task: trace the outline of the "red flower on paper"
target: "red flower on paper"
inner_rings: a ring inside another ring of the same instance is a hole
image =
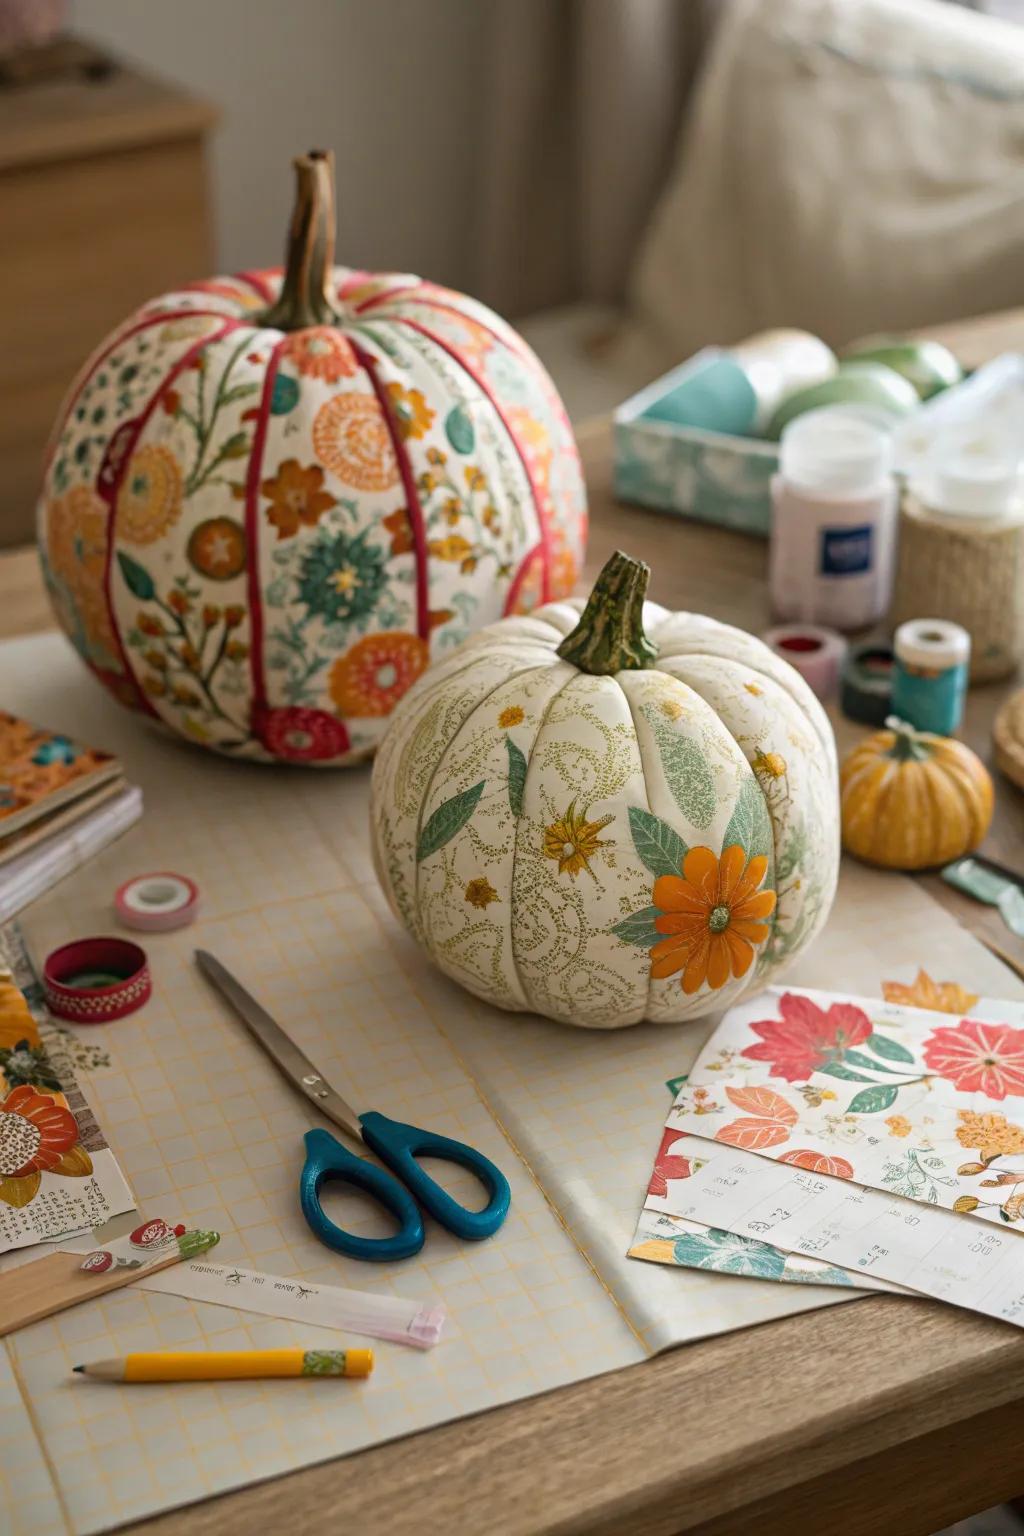
[[[992,1099],[1024,1095],[1024,1031],[1005,1024],[986,1023],[975,1019],[964,1019],[958,1025],[938,1027],[924,1045],[924,1061],[929,1070],[951,1082],[959,1092],[980,1092]]]
[[[746,1088],[725,1088],[726,1097],[738,1108],[747,1112],[750,1118],[739,1119],[720,1127],[714,1139],[750,1151],[763,1151],[788,1139],[791,1127],[798,1121],[798,1111],[779,1094],[764,1085]]]
[[[670,1128],[665,1129],[656,1158],[647,1193],[651,1195],[663,1197],[668,1196],[667,1181],[691,1177],[692,1167],[690,1159],[684,1156],[672,1154],[669,1149],[673,1146],[684,1143],[689,1139]]]
[[[253,731],[270,753],[283,760],[301,762],[325,761],[342,755],[350,749],[348,733],[343,723],[334,716],[316,709],[300,707],[285,707],[254,712]]]
[[[781,997],[779,1008],[782,1018],[754,1023],[750,1026],[753,1033],[761,1037],[760,1042],[743,1050],[741,1054],[747,1059],[771,1062],[770,1073],[791,1082],[805,1082],[813,1073],[829,1063],[841,1061],[846,1050],[866,1042],[872,1032],[872,1023],[864,1012],[852,1004],[834,1003],[825,1011],[804,996],[787,993]],[[1022,1085],[1019,1091],[1024,1092],[1024,1075]]]
[[[828,1155],[808,1149],[793,1149],[779,1156],[779,1161],[816,1173],[847,1179],[853,1178],[853,1167],[845,1158]]]

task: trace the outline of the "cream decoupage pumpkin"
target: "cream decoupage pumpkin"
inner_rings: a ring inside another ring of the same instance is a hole
[[[94,673],[124,704],[213,749],[249,758],[344,764],[374,750],[393,704],[420,674],[478,627],[572,591],[586,532],[585,493],[573,435],[556,391],[534,355],[510,327],[474,300],[412,275],[333,268],[334,210],[331,156],[315,153],[297,160],[298,190],[285,272],[253,271],[190,285],[144,306],[96,351],[72,387],[52,436],[39,511],[40,548],[50,593],[63,626]]]
[[[645,601],[648,567],[619,553],[608,562],[588,600],[554,604],[484,629],[422,678],[397,709],[374,765],[371,819],[377,872],[393,911],[442,971],[488,1002],[586,1027],[612,1028],[648,1020],[680,1022],[729,1005],[808,944],[828,915],[837,880],[839,847],[837,768],[833,733],[820,704],[799,674],[751,635],[697,614],[673,613]]]

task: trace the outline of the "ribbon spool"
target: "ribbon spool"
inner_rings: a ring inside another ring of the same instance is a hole
[[[763,639],[773,652],[797,670],[819,698],[825,698],[835,690],[847,648],[845,640],[835,630],[809,625],[778,626],[764,634]]]
[[[159,872],[135,877],[124,884],[115,893],[114,904],[119,920],[127,927],[138,931],[159,932],[172,931],[192,923],[198,912],[199,892],[195,883],[186,877],[170,872]]]
[[[49,1009],[55,1016],[81,1024],[106,1022],[124,1017],[140,1008],[151,997],[152,985],[146,953],[138,944],[120,938],[94,937],[71,942],[52,952],[46,959],[43,970],[43,989]]]
[[[893,675],[892,712],[920,731],[948,736],[958,728],[962,720],[971,650],[971,636],[963,627],[951,621],[923,618],[902,623],[897,629],[894,638],[895,665]]]
[[[895,658],[892,648],[887,645],[868,643],[852,648],[841,671],[840,708],[846,717],[859,723],[881,727],[892,712],[892,678]]]

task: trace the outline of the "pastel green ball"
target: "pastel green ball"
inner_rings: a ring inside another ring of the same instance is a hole
[[[832,378],[796,391],[785,397],[769,422],[765,435],[769,440],[778,440],[783,430],[792,420],[810,410],[836,404],[859,404],[884,410],[895,416],[905,416],[919,405],[919,396],[913,385],[897,371],[881,363],[865,361],[851,361],[843,363]]]

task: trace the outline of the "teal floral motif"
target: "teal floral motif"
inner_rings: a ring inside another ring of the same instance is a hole
[[[370,544],[368,528],[356,536],[323,530],[302,561],[298,582],[298,596],[310,615],[319,617],[328,623],[352,623],[370,617],[387,586],[386,551]]]
[[[52,1065],[44,1046],[32,1046],[28,1040],[22,1040],[12,1048],[0,1049],[0,1074],[9,1088],[25,1085],[49,1089],[56,1092],[63,1092],[63,1086]]]
[[[880,1181],[884,1187],[901,1196],[934,1204],[939,1203],[937,1186],[957,1187],[957,1178],[944,1174],[945,1165],[942,1159],[930,1150],[910,1147],[900,1158],[887,1160],[883,1166]]]
[[[284,415],[290,412],[298,403],[300,396],[300,387],[298,381],[292,376],[279,372],[275,378],[272,390],[270,404],[270,411],[272,415]]]
[[[673,1252],[676,1263],[682,1266],[775,1280],[781,1279],[786,1268],[786,1255],[773,1246],[755,1239],[709,1227],[705,1233],[686,1233],[675,1239]]]
[[[56,763],[69,764],[75,761],[79,750],[73,742],[65,736],[56,735],[50,738],[41,745],[33,755],[32,760],[35,764],[46,765]]]

